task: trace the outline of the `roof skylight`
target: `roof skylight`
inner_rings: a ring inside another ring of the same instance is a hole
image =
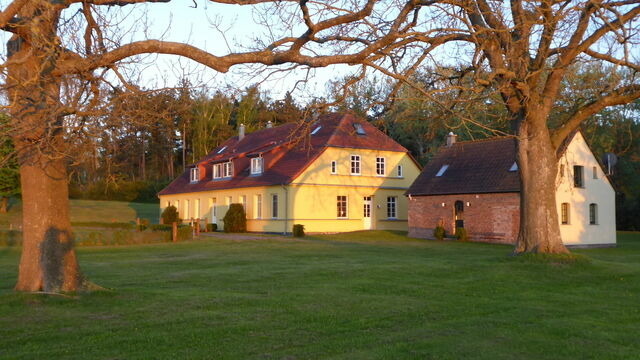
[[[450,166],[447,164],[445,165],[443,165],[440,169],[436,175],[436,177],[439,177],[443,175],[448,168]]]
[[[322,127],[323,126],[319,126],[315,128],[311,133],[311,135],[315,135]]]
[[[219,154],[223,152],[227,147],[228,146],[226,146],[222,147],[219,151],[218,149],[217,154]]]
[[[355,129],[357,134],[360,135],[366,135],[366,132],[363,127],[362,124],[358,123],[353,123],[353,125]]]
[[[518,166],[516,162],[515,161],[509,170],[510,172],[514,172],[518,170]]]

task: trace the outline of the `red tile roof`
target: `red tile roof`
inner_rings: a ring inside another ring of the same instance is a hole
[[[349,114],[333,114],[322,115],[312,126],[302,123],[289,123],[276,127],[259,130],[248,134],[240,141],[237,136],[229,139],[191,167],[158,194],[163,195],[207,191],[225,189],[288,184],[301,173],[328,147],[338,147],[364,149],[386,150],[407,153],[406,149],[372,125]],[[234,160],[235,176],[230,178],[212,180],[212,164]],[[265,165],[264,173],[258,175],[250,175],[249,162],[246,158],[263,154]],[[190,183],[189,170],[195,166],[205,171],[200,177],[201,181]],[[358,135],[353,124],[360,124],[367,135]],[[313,132],[318,126],[322,127],[312,135],[309,131]]]
[[[449,147],[443,146],[434,158],[428,163],[406,193],[414,196],[427,195],[490,193],[519,192],[520,186],[519,171],[509,171],[516,159],[516,143],[514,138],[507,137],[503,138],[464,142],[458,142]],[[441,176],[436,176],[444,165],[449,165]]]

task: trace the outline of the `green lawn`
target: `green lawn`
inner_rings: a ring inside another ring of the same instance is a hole
[[[149,219],[153,223],[158,223],[159,217],[159,205],[148,203],[133,203],[113,201],[79,200],[70,200],[71,221],[79,223],[90,222],[105,222],[109,223],[118,222],[135,222],[137,217]],[[7,214],[0,214],[0,226],[7,226],[10,222],[15,227],[21,223],[22,207],[20,202],[14,202],[10,210]]]
[[[91,280],[114,290],[81,295],[76,298],[13,293],[19,251],[13,248],[0,248],[0,358],[15,359],[57,358],[74,359],[313,359],[317,358],[356,359],[638,359],[640,351],[640,233],[620,233],[618,249],[575,250],[592,260],[571,265],[509,257],[510,246],[413,240],[397,233],[371,232],[281,240],[272,238],[239,241],[215,239],[185,243],[122,247],[80,248],[78,252],[83,270]]]

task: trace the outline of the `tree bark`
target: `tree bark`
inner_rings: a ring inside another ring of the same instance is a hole
[[[565,253],[569,252],[562,242],[560,232],[556,202],[556,182],[558,163],[558,158],[545,123],[544,119],[526,119],[522,122],[518,133],[517,150],[518,165],[521,179],[520,204],[520,227],[514,253]],[[542,117],[544,115],[534,115]]]

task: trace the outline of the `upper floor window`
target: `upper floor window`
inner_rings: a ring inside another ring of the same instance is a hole
[[[592,170],[593,172],[593,179],[598,179],[598,174],[596,165],[595,167],[594,165]]]
[[[256,175],[254,174],[259,174],[263,172],[263,158],[261,157],[251,158],[251,174]]]
[[[561,206],[561,224],[569,224],[570,218],[570,210],[569,203],[562,203]]]
[[[361,159],[359,155],[351,155],[351,174],[354,175],[360,175],[361,173]]]
[[[397,196],[390,196],[388,197],[387,198],[387,218],[392,219],[396,219],[397,217]]]
[[[591,225],[595,225],[597,224],[598,212],[598,208],[597,204],[593,203],[592,202],[589,206],[589,224]]]
[[[443,165],[440,169],[436,175],[436,177],[439,177],[443,175],[447,169],[448,169],[449,165]]]
[[[337,218],[347,218],[348,211],[347,206],[347,196],[337,196]]]
[[[576,165],[573,167],[574,173],[574,187],[584,188],[584,167],[582,166]]]
[[[199,168],[197,167],[195,167],[190,169],[190,182],[195,182],[199,181]]]
[[[233,163],[234,162],[230,161],[223,164],[223,177],[232,177],[233,175]]]
[[[213,167],[213,179],[217,179],[222,178],[223,168],[223,164],[221,163],[219,164],[214,164]]]
[[[398,165],[397,168],[397,177],[403,177],[403,167],[402,165]]]
[[[331,174],[337,174],[337,163],[334,159],[334,161],[331,161]]]
[[[383,157],[376,157],[376,174],[381,176],[385,175],[386,172],[385,167],[385,158]]]

